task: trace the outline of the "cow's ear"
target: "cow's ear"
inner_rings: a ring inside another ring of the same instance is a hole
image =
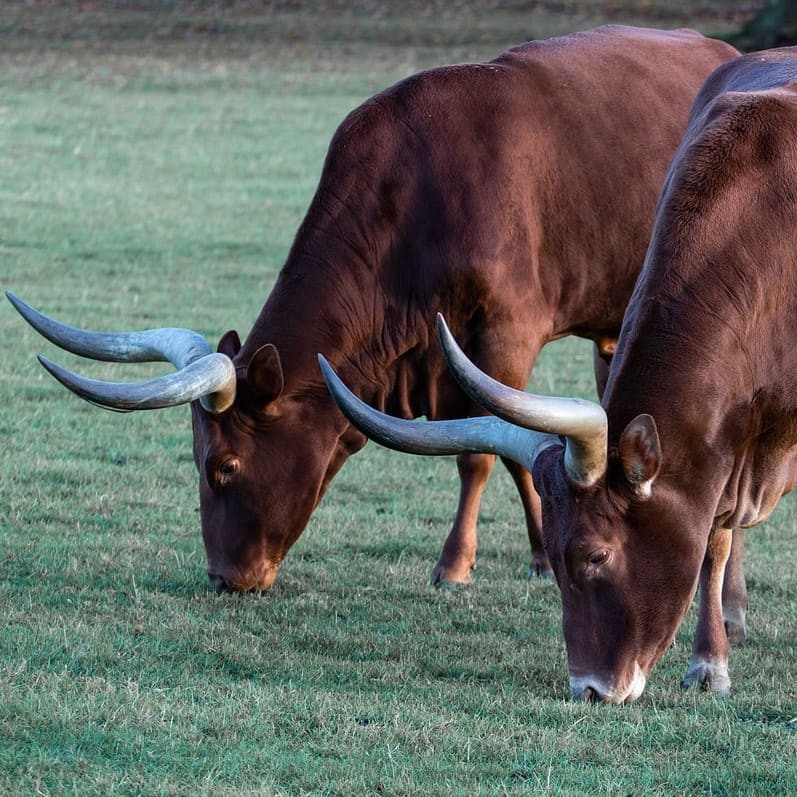
[[[621,435],[619,447],[620,457],[624,473],[627,479],[637,496],[645,498],[650,496],[652,485],[659,471],[661,463],[661,448],[654,418],[647,414],[641,414],[630,422]]]
[[[250,361],[247,370],[247,381],[257,397],[266,404],[276,400],[282,392],[284,384],[283,372],[278,352],[274,344],[266,344],[257,350]]]
[[[228,330],[222,337],[218,345],[217,351],[232,359],[237,355],[241,347],[241,342],[238,333],[234,330]]]

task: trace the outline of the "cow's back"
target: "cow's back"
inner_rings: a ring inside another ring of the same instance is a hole
[[[276,285],[239,357],[245,361],[262,342],[273,342],[298,371],[286,374],[287,381],[316,379],[315,351],[338,352],[337,361],[368,358],[355,370],[373,372],[389,392],[396,381],[429,396],[399,401],[402,414],[435,414],[434,381],[448,378],[434,339],[433,319],[440,310],[482,365],[489,366],[493,350],[514,346],[512,366],[502,376],[523,385],[540,345],[571,332],[595,339],[617,333],[648,242],[655,205],[665,170],[680,139],[693,98],[712,69],[735,54],[733,48],[690,31],[662,32],[612,26],[561,38],[534,42],[509,50],[490,62],[440,67],[416,74],[377,94],[347,116],[332,139],[317,191]],[[461,403],[448,410],[462,413],[461,394],[448,387],[448,396]],[[399,358],[405,375],[390,374]]]
[[[601,326],[616,332],[648,242],[655,204],[667,165],[680,140],[693,98],[710,71],[736,53],[730,46],[689,31],[666,32],[611,26],[562,38],[532,42],[510,50],[485,63],[442,67],[417,74],[376,95],[350,114],[333,138],[315,201],[324,211],[308,214],[313,226],[325,226],[335,217],[335,233],[352,222],[351,210],[361,214],[351,235],[371,268],[381,269],[380,290],[413,291],[424,309],[438,309],[438,296],[476,296],[502,304],[511,293],[549,326],[552,337],[572,332],[587,334]],[[458,309],[443,307],[454,320]]]
[[[797,249],[791,235],[797,221],[797,46],[743,56],[721,67],[710,77],[694,104],[687,129],[666,178],[648,257],[638,287],[639,295],[654,292],[661,301],[691,312],[689,329],[703,321],[691,338],[698,341],[707,337],[699,330],[710,323],[693,302],[679,304],[676,297],[690,287],[692,293],[745,331],[746,342],[751,342],[750,334],[761,324],[762,345],[769,346],[772,329],[769,308],[773,315],[793,317],[797,303],[797,279]],[[637,316],[644,308],[635,303],[628,316]]]

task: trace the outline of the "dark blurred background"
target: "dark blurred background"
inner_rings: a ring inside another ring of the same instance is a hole
[[[280,42],[317,44],[355,41],[367,35],[372,42],[384,41],[387,45],[442,45],[520,41],[593,26],[607,22],[622,22],[660,27],[694,26],[706,34],[727,37],[746,50],[793,43],[797,19],[797,0],[608,0],[574,0],[566,2],[515,0],[410,0],[399,2],[324,0],[34,0],[3,0],[0,10],[0,46],[5,54],[43,48],[109,50],[129,47],[132,42],[148,42],[153,46],[177,42],[205,49],[219,47],[245,51]]]

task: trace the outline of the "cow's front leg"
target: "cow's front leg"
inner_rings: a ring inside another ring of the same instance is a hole
[[[745,641],[747,632],[746,619],[748,602],[743,559],[745,531],[737,528],[733,530],[733,534],[730,554],[725,569],[725,574],[722,593],[722,606],[724,622],[729,644],[733,646],[741,645]]]
[[[532,477],[526,469],[511,460],[501,459],[514,480],[522,501],[531,550],[531,560],[528,575],[530,579],[536,576],[547,578],[553,578],[553,572],[549,561],[543,547],[541,528],[541,502],[533,484]]]
[[[728,529],[714,529],[710,535],[699,579],[699,614],[690,664],[682,683],[683,688],[695,686],[721,694],[729,694],[731,686],[728,670],[728,642],[722,614],[722,596],[725,567],[730,553],[732,541],[732,531]]]
[[[470,574],[475,565],[477,546],[477,520],[482,495],[495,462],[495,456],[487,454],[466,453],[457,456],[457,464],[460,478],[460,491],[458,508],[454,522],[432,574],[431,581],[434,585],[463,584],[470,582]]]

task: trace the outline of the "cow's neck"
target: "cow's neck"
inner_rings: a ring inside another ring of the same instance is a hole
[[[426,413],[428,401],[416,395],[415,387],[421,382],[419,370],[427,367],[423,361],[429,338],[429,322],[420,312],[413,314],[406,297],[393,296],[389,288],[378,280],[378,270],[370,267],[358,253],[328,237],[315,247],[318,254],[297,242],[239,355],[239,362],[246,363],[258,348],[267,343],[273,343],[279,352],[285,377],[285,393],[314,395],[329,399],[317,361],[317,353],[323,354],[353,391],[365,400],[384,409],[409,417]],[[403,305],[400,325],[394,316]],[[392,332],[400,327],[401,335]]]
[[[604,400],[609,420],[610,445],[616,445],[625,426],[638,413],[649,413],[656,420],[666,468],[662,476],[699,512],[712,511],[716,523],[727,527],[752,525],[764,519],[795,481],[796,407],[784,407],[797,388],[797,355],[778,344],[789,339],[788,327],[797,307],[785,314],[782,307],[774,310],[766,289],[774,275],[763,274],[762,263],[743,262],[745,247],[730,245],[723,250],[741,252],[730,273],[722,274],[729,264],[702,257],[698,246],[682,254],[669,240],[667,269],[645,269],[630,304]],[[769,353],[773,345],[783,349],[776,364]],[[779,285],[788,281],[788,274],[774,276]],[[655,238],[652,259],[656,257]]]
[[[639,414],[645,413],[654,417],[661,445],[664,466],[657,480],[660,485],[664,479],[671,488],[684,493],[684,499],[694,503],[694,511],[712,512],[733,464],[734,452],[730,442],[728,424],[733,422],[733,405],[742,398],[740,386],[726,383],[724,369],[718,367],[723,357],[722,346],[716,339],[703,341],[676,341],[658,329],[648,331],[656,324],[653,317],[639,324],[637,340],[624,332],[603,400],[608,416],[610,450],[617,448],[626,426]],[[651,307],[651,316],[657,316],[657,310]]]

